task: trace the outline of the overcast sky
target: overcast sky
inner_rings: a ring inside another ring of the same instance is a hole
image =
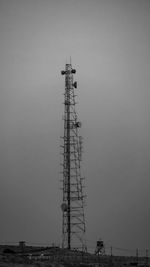
[[[97,238],[102,237],[107,246],[135,249],[150,249],[150,122],[150,0],[145,0],[0,0],[0,177],[0,242],[25,240],[29,243],[61,243],[61,235],[62,217],[60,206],[62,201],[60,187],[60,137],[63,133],[63,105],[64,79],[61,75],[60,71],[65,68],[65,64],[71,55],[73,67],[78,71],[74,78],[78,81],[78,102],[77,109],[82,125],[82,135],[84,139],[84,146],[83,167],[86,180],[87,208],[86,206],[87,246],[94,250]]]

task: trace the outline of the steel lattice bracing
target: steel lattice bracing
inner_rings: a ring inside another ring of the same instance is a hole
[[[66,64],[66,68],[65,71],[61,71],[62,75],[65,75],[65,83],[64,106],[64,125],[63,148],[63,199],[62,210],[63,214],[62,237],[62,244],[64,248],[73,249],[71,248],[84,249],[85,247],[85,229],[84,206],[83,183],[84,178],[81,175],[81,161],[82,139],[79,135],[79,131],[81,124],[78,120],[75,108],[76,105],[75,100],[75,91],[77,87],[77,83],[73,81],[73,75],[76,71],[72,68],[71,64]]]

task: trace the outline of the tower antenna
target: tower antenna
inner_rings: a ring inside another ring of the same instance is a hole
[[[81,174],[81,163],[82,139],[79,135],[81,124],[78,120],[76,112],[75,91],[77,87],[77,82],[73,80],[73,76],[76,72],[76,70],[72,68],[71,61],[71,56],[70,59],[70,64],[66,64],[65,70],[61,71],[61,75],[65,75],[65,83],[64,106],[64,127],[63,146],[62,145],[63,150],[62,154],[63,154],[62,170],[63,178],[63,201],[61,206],[62,210],[63,223],[62,224],[62,247],[70,249],[77,249],[82,250],[86,248],[85,239],[85,220],[84,211],[85,197],[83,194],[83,181],[84,179]]]

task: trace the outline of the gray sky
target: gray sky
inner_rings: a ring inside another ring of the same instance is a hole
[[[0,229],[0,242],[25,240],[30,243],[61,243],[61,213],[60,206],[61,202],[59,165],[60,161],[60,136],[63,132],[63,124],[62,120],[63,108],[64,78],[60,74],[71,54],[73,65],[77,70],[75,78],[78,82],[78,104],[77,108],[82,124],[82,134],[84,138],[84,148],[83,167],[86,179],[87,206],[86,210],[88,246],[92,248],[99,237],[103,238],[107,245],[126,248],[133,248],[150,249],[150,219],[149,208],[150,196],[149,192],[150,184],[150,104],[150,0],[144,0],[45,0],[0,0],[0,160],[0,210],[1,214]]]

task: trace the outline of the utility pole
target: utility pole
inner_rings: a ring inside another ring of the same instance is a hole
[[[148,249],[146,249],[146,266],[148,266]]]
[[[139,250],[137,248],[136,251],[136,258],[138,264],[139,253]]]
[[[85,226],[84,205],[83,184],[84,177],[82,177],[81,172],[82,138],[79,134],[81,124],[78,120],[76,112],[75,90],[77,89],[77,82],[73,82],[73,76],[76,72],[76,70],[72,68],[71,61],[70,64],[66,64],[65,70],[61,71],[61,75],[65,75],[65,82],[64,105],[64,126],[63,147],[63,160],[62,164],[63,170],[62,169],[63,177],[63,201],[61,206],[63,215],[62,234],[62,247],[70,249],[75,248],[81,250],[85,247]]]

